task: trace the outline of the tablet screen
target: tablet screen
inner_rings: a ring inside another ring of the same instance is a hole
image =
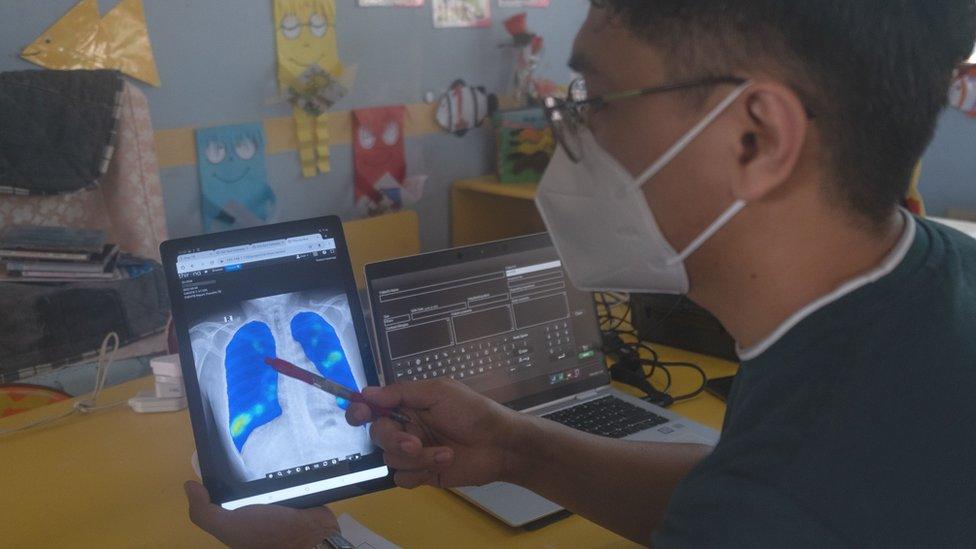
[[[303,382],[278,373],[264,361],[277,357],[356,391],[377,381],[350,265],[337,221],[317,224],[300,223],[178,241],[164,245],[167,273],[176,275],[170,284],[181,344],[189,348],[191,367],[187,368],[187,356],[182,355],[202,472],[212,498],[228,510],[256,503],[277,503],[335,490],[330,500],[360,493],[346,488],[389,476],[381,455],[371,444],[367,427],[349,427],[343,416],[349,403]]]

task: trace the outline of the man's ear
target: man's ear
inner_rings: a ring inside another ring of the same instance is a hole
[[[796,169],[806,139],[809,123],[807,111],[797,95],[792,89],[776,82],[760,82],[755,83],[745,92],[742,102],[745,108],[741,112],[741,134],[739,146],[739,159],[741,177],[736,179],[732,190],[736,197],[751,202],[758,201],[776,191],[790,179]]]

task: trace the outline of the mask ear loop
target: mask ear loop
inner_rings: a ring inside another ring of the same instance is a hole
[[[667,260],[667,264],[671,266],[686,260],[729,222],[733,218],[745,208],[747,204],[745,200],[738,200],[727,210],[711,225],[682,252],[676,256]]]
[[[685,149],[733,103],[752,85],[751,81],[747,81],[732,92],[699,122],[694,126],[662,155],[659,159],[641,174],[636,180],[636,186],[641,187],[645,184],[678,156]]]
[[[683,151],[751,86],[751,81],[747,81],[734,90],[699,122],[673,145],[653,164],[638,177],[636,187],[641,187],[645,184],[671,162]],[[745,208],[746,204],[745,200],[738,200],[728,209],[699,236],[682,252],[666,261],[667,266],[673,266],[684,261],[694,253],[722,228],[734,217]]]

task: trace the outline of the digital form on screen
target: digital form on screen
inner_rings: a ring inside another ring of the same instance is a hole
[[[554,248],[545,239],[542,247],[483,258],[478,253],[473,259],[374,277],[369,282],[379,350],[387,373],[399,382],[446,377],[460,381],[475,390],[506,405],[557,386],[606,375],[592,296],[573,287]]]

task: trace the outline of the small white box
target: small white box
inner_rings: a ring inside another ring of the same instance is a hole
[[[185,396],[185,392],[181,378],[156,375],[155,378],[155,389],[156,397],[161,398],[179,398]]]
[[[182,378],[182,373],[180,363],[179,355],[173,354],[154,358],[150,360],[150,365],[153,371],[154,375],[171,377]]]
[[[155,377],[155,393],[157,398],[165,399],[172,398],[181,398],[185,397],[185,390],[183,384],[183,380],[179,357],[178,355],[169,355],[151,359],[150,364]]]
[[[141,413],[175,412],[181,410],[187,406],[186,398],[158,398],[153,396],[151,392],[147,391],[142,391],[135,396],[129,399],[127,404],[135,411]]]

